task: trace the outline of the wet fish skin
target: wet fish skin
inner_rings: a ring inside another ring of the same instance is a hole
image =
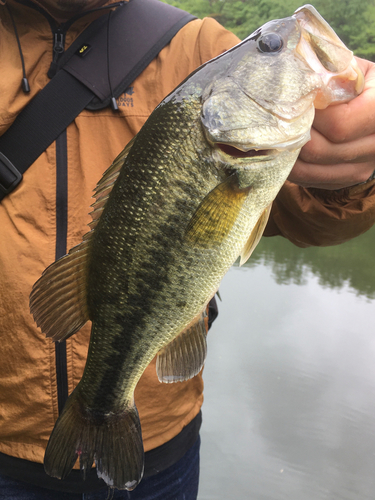
[[[62,340],[73,334],[90,318],[93,325],[86,366],[81,381],[70,397],[52,432],[45,456],[45,470],[55,477],[66,477],[78,456],[84,472],[96,461],[98,474],[111,487],[132,490],[142,478],[143,452],[140,425],[134,401],[134,389],[144,370],[159,352],[159,378],[165,382],[185,380],[199,372],[204,361],[206,345],[202,314],[224,275],[240,254],[245,261],[256,244],[265,225],[270,206],[293,166],[303,144],[307,142],[314,115],[313,101],[319,95],[321,104],[353,98],[359,90],[355,80],[339,95],[328,88],[331,80],[316,71],[319,60],[311,63],[304,44],[303,56],[298,52],[301,39],[309,45],[309,20],[301,27],[301,11],[292,17],[268,23],[239,45],[197,70],[158,106],[134,140],[115,161],[97,186],[91,233],[65,257],[48,268],[34,286],[30,302],[36,323],[55,340]],[[282,44],[282,50],[275,52],[261,52],[260,42],[267,34]],[[329,61],[347,48],[330,49]],[[330,32],[324,27],[324,43],[330,44]],[[319,36],[319,17],[314,26],[314,37]],[[308,16],[316,19],[308,7]]]

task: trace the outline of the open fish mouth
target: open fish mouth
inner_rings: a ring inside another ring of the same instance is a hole
[[[246,159],[250,158],[252,159],[267,160],[278,155],[283,151],[294,151],[300,149],[310,138],[309,130],[308,132],[287,142],[275,144],[264,145],[260,145],[257,147],[251,147],[218,142],[213,144],[214,150],[221,155],[227,156],[238,159]]]
[[[217,143],[215,146],[222,152],[226,155],[236,158],[246,158],[265,157],[274,156],[278,151],[270,149],[259,150],[255,149],[251,149],[246,151],[241,150],[231,145],[227,144]]]

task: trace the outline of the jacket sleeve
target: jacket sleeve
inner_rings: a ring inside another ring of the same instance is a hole
[[[303,188],[288,181],[284,185],[273,204],[270,219],[264,234],[266,236],[282,235],[299,247],[320,246],[326,246],[340,244],[362,234],[372,227],[375,221],[375,180],[363,184],[336,191],[331,191],[319,189]]]

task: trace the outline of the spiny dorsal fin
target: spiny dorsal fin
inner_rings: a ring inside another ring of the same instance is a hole
[[[188,380],[198,374],[203,367],[207,354],[206,331],[205,322],[206,312],[204,311],[181,333],[163,349],[157,354],[156,369],[160,382],[170,383]]]
[[[202,201],[198,207],[188,225],[185,235],[186,240],[190,245],[200,248],[211,248],[220,245],[228,235],[234,224],[237,218],[241,208],[251,188],[249,187],[242,189],[238,187],[238,180],[236,175],[233,174],[213,189]]]
[[[71,249],[68,254],[46,268],[41,277],[34,285],[30,297],[30,310],[36,323],[46,335],[56,341],[61,341],[71,336],[83,326],[89,320],[86,298],[86,261],[90,237]]]
[[[94,190],[94,196],[96,200],[91,206],[94,210],[90,213],[92,220],[89,224],[91,230],[94,230],[102,213],[109,196],[116,181],[126,158],[134,142],[135,136],[127,145],[124,149],[115,159],[112,164],[104,173],[101,179]]]
[[[243,249],[241,253],[240,266],[242,266],[249,258],[259,242],[263,233],[269,218],[270,212],[271,212],[272,202],[263,212],[260,217],[253,229],[248,240]]]

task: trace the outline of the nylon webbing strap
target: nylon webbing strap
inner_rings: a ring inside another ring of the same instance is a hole
[[[21,182],[23,173],[75,118],[93,98],[94,94],[85,86],[64,70],[60,70],[47,86],[43,88],[16,119],[12,125],[0,138],[0,201]]]

